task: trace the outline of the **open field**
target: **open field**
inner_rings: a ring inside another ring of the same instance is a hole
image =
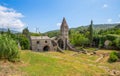
[[[23,51],[21,51],[21,62],[15,63],[11,63],[7,61],[3,60],[0,61],[0,75],[9,76],[15,76],[13,75],[22,76],[109,76],[109,72],[106,71],[106,69],[113,70],[120,70],[120,64],[119,62],[113,63],[107,63],[108,57],[106,57],[102,59],[98,62],[95,61],[99,58],[101,57],[98,55],[93,55],[79,54],[75,52],[69,51],[65,51],[65,53],[53,52],[47,52],[43,53],[33,52],[26,50]],[[107,53],[111,52],[111,50],[105,51],[107,50],[99,50],[98,53],[103,53],[103,52]]]

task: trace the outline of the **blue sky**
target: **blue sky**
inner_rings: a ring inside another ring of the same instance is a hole
[[[90,24],[90,20],[92,19],[95,25],[96,24],[112,23],[116,23],[120,22],[120,0],[0,0],[1,7],[2,6],[10,9],[14,9],[15,13],[20,14],[18,19],[17,17],[18,21],[16,21],[16,25],[13,27],[19,26],[23,27],[21,28],[28,27],[30,31],[34,32],[36,31],[35,28],[39,28],[40,33],[41,32],[45,32],[47,31],[59,29],[59,26],[61,22],[63,17],[65,17],[70,28],[75,27],[81,26],[82,25],[86,25]],[[17,25],[17,22],[19,22],[19,25]],[[1,22],[0,26],[2,24]],[[12,22],[11,25],[12,27]],[[22,24],[24,25],[21,25]]]

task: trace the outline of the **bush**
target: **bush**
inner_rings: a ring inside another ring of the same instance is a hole
[[[20,58],[18,47],[17,43],[9,36],[8,36],[4,34],[2,35],[0,35],[0,58],[3,59],[8,59],[10,61],[14,61],[14,62],[19,60]]]
[[[112,52],[110,53],[109,62],[116,62],[119,58],[118,59],[118,54],[116,52]]]

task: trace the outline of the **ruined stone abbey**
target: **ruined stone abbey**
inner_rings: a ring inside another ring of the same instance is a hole
[[[68,37],[69,28],[67,23],[64,17],[61,25],[60,28],[60,36],[56,37],[50,38],[47,36],[31,36],[30,39],[31,45],[31,49],[34,51],[42,52],[43,51],[60,51],[70,49],[75,50],[73,49],[72,48],[69,44],[69,35]]]

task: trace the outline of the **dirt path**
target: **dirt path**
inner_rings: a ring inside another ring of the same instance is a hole
[[[118,70],[112,69],[112,71],[109,67],[103,66],[97,66],[103,69],[107,72],[108,72],[110,76],[120,76],[120,71]],[[103,54],[105,55],[101,54],[100,53],[100,57],[94,62],[106,62],[104,61],[108,60],[109,56],[108,54]]]
[[[100,62],[100,59],[101,61],[104,57],[101,53],[100,56],[95,62]]]

